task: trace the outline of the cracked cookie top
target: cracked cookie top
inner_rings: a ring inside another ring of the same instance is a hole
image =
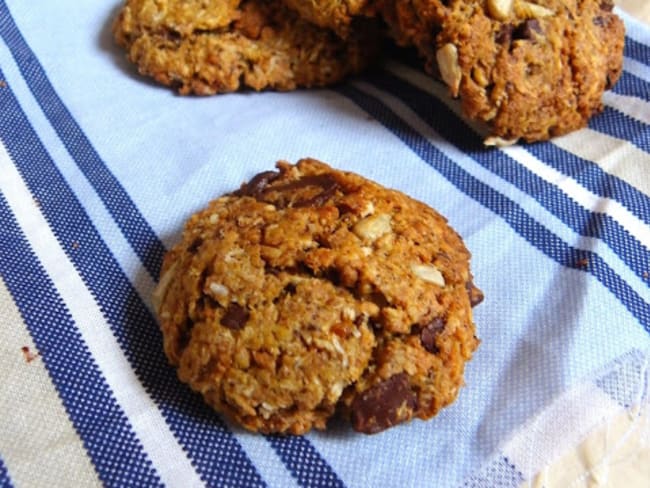
[[[479,343],[474,334],[471,307],[481,301],[483,295],[472,283],[467,248],[443,217],[424,204],[351,173],[339,171],[312,159],[303,159],[295,165],[280,161],[277,171],[262,172],[233,193],[218,198],[188,220],[180,243],[166,255],[155,301],[168,358],[178,369],[179,377],[204,396],[213,407],[253,431],[303,433],[314,427],[322,429],[337,407],[351,418],[354,428],[371,434],[414,417],[427,418],[455,399],[462,382],[464,365]]]

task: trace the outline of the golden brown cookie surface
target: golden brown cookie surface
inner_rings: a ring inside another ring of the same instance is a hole
[[[376,56],[378,32],[374,25],[364,24],[357,29],[344,41],[329,30],[317,27],[305,21],[278,1],[268,0],[127,0],[112,26],[117,43],[127,50],[128,59],[137,65],[140,73],[152,77],[159,83],[173,87],[180,93],[206,95],[233,91],[246,87],[256,90],[268,89],[289,90],[299,87],[323,86],[337,82],[349,75],[360,72]]]
[[[259,174],[235,193],[219,198],[187,221],[182,241],[166,255],[155,304],[164,338],[165,352],[181,377],[216,409],[253,431],[303,433],[314,427],[322,429],[337,407],[351,415],[354,429],[371,434],[415,417],[428,418],[455,399],[463,382],[464,365],[477,346],[471,307],[483,298],[473,285],[469,267],[470,254],[445,219],[427,206],[397,191],[389,190],[352,173],[340,172],[309,158],[296,165],[280,162],[277,170]]]
[[[343,37],[347,37],[351,29],[351,26],[357,17],[373,17],[376,13],[376,4],[375,0],[282,0],[282,2],[298,13],[302,18],[319,26],[332,29]]]
[[[426,70],[446,83],[452,96],[460,98],[464,114],[473,120],[487,124],[494,142],[500,143],[522,139],[528,141],[544,140],[585,126],[589,118],[602,109],[602,93],[616,82],[621,73],[624,30],[623,22],[612,12],[613,2],[609,0],[385,0],[382,4],[382,12],[391,29],[392,36],[402,45],[414,45],[426,61]]]

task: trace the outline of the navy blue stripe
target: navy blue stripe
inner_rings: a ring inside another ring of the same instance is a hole
[[[588,125],[592,129],[619,139],[625,140],[633,144],[646,152],[650,153],[650,126],[611,107],[605,106],[603,112],[591,118]]]
[[[286,465],[294,479],[302,486],[313,488],[329,488],[344,487],[345,485],[331,468],[327,464],[312,444],[303,437],[290,436],[286,437],[282,436],[266,436],[267,439],[285,465]]]
[[[638,218],[647,224],[650,224],[650,198],[623,180],[606,172],[596,163],[579,157],[556,146],[551,142],[526,145],[528,151],[547,164],[562,173],[570,176],[583,186],[598,196],[615,200],[625,207]]]
[[[345,86],[338,89],[341,94],[347,97],[372,116],[404,142],[415,154],[437,171],[461,191],[498,215],[514,230],[531,244],[560,265],[590,273],[604,285],[630,312],[639,321],[646,331],[650,333],[650,307],[622,278],[616,274],[598,254],[588,251],[577,249],[569,245],[532,218],[517,204],[468,173],[453,162],[425,138],[398,117],[379,100],[358,90],[351,86]],[[468,145],[475,141],[475,135],[468,134]],[[469,133],[467,127],[464,132]]]
[[[0,89],[0,135],[50,226],[70,259],[102,309],[121,347],[139,379],[158,406],[169,426],[188,453],[202,478],[212,484],[235,486],[259,486],[265,484],[237,441],[220,419],[209,409],[199,397],[180,385],[172,368],[168,366],[161,347],[162,341],[157,324],[84,211],[79,201],[68,186],[23,113],[10,88]]]
[[[639,77],[627,71],[623,71],[622,75],[612,89],[613,92],[622,95],[638,97],[646,101],[650,101],[650,83]]]
[[[0,456],[0,488],[10,488],[13,486],[8,472],[6,467],[2,458]]]
[[[0,193],[0,220],[2,227],[0,234],[0,272],[26,324],[30,334],[67,412],[89,455],[102,482],[112,486],[134,486],[140,482],[144,485],[162,485],[139,441],[132,430],[128,420],[116,401],[76,328],[65,306],[55,290],[54,286],[28,245],[7,205],[4,196]]]
[[[634,59],[646,65],[650,65],[650,46],[641,43],[626,36],[624,50],[624,56]]]
[[[138,213],[133,214],[132,209],[137,207],[119,182],[106,166],[82,130],[54,90],[43,68],[25,41],[14,22],[4,0],[0,0],[0,36],[4,39],[29,87],[47,118],[77,165],[95,189],[113,218],[149,273],[156,279],[159,274],[164,248],[162,243],[146,220]]]
[[[535,199],[545,208],[555,215],[578,234],[601,239],[642,279],[650,268],[650,253],[647,248],[625,230],[617,221],[607,214],[591,212],[583,208],[554,185],[549,183],[499,150],[488,150],[481,146],[468,146],[467,139],[468,129],[464,122],[458,118],[441,102],[433,96],[390,74],[378,73],[370,80],[380,88],[399,97],[403,102],[436,130],[440,134],[484,167],[498,175]],[[526,146],[530,151],[544,161],[551,161],[562,156],[569,158],[569,154],[549,143]],[[650,199],[645,198],[646,205]]]

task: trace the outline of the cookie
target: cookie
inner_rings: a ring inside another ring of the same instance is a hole
[[[323,429],[336,410],[349,417],[355,430],[371,434],[416,417],[427,419],[455,400],[463,383],[464,366],[478,346],[471,308],[482,300],[482,293],[473,284],[469,266],[470,255],[459,236],[436,211],[398,191],[387,189],[356,174],[339,171],[313,159],[303,159],[295,165],[280,161],[276,170],[259,174],[235,192],[219,197],[187,221],[181,242],[166,254],[154,301],[169,362],[178,368],[178,377],[200,393],[211,406],[254,432],[303,434],[312,428]]]
[[[117,43],[126,49],[129,60],[137,65],[140,73],[151,77],[161,84],[171,86],[181,94],[211,95],[217,93],[237,91],[241,88],[287,90],[303,87],[325,86],[339,81],[349,75],[359,73],[373,60],[377,52],[379,31],[373,23],[361,23],[344,41],[330,30],[317,27],[305,21],[278,1],[268,0],[127,0],[113,24],[113,31]]]
[[[446,83],[452,96],[460,99],[463,113],[471,120],[484,125],[491,136],[486,142],[490,144],[506,144],[521,139],[530,142],[544,140],[584,127],[592,116],[602,110],[602,93],[617,81],[621,73],[624,38],[624,23],[612,12],[613,0],[384,0],[381,12],[398,44],[415,46],[426,61],[426,70]]]

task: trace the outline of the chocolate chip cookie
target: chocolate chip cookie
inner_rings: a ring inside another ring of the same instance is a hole
[[[486,130],[491,136],[486,142],[490,144],[504,144],[521,139],[528,141],[544,140],[585,126],[589,118],[602,109],[602,93],[617,81],[621,73],[624,38],[624,23],[612,12],[613,0],[386,0],[381,3],[383,16],[389,25],[393,37],[402,45],[414,45],[426,61],[425,70],[446,82],[451,95],[460,99],[463,112],[469,119],[486,125]]]
[[[470,255],[459,236],[437,212],[402,193],[385,188],[358,175],[337,170],[310,158],[293,165],[279,161],[276,171],[262,172],[236,191],[216,199],[187,221],[181,241],[166,255],[154,302],[164,339],[164,351],[180,377],[216,409],[252,431],[303,434],[312,428],[323,429],[336,410],[349,417],[355,430],[371,434],[417,417],[425,420],[456,399],[463,382],[464,366],[478,346],[471,308],[482,300],[482,293],[473,284],[469,267]]]
[[[141,74],[152,77],[159,83],[173,87],[181,94],[211,95],[216,93],[231,92],[241,88],[287,90],[303,87],[324,86],[337,82],[349,75],[357,73],[373,60],[378,50],[379,29],[372,23],[360,23],[344,41],[330,30],[321,28],[305,21],[278,1],[266,0],[126,0],[112,27],[116,41],[127,50],[128,59],[136,64]]]

